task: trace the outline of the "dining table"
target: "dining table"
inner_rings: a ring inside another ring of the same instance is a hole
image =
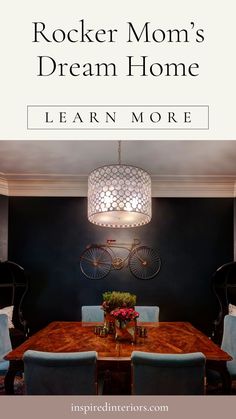
[[[98,359],[97,363],[99,372],[109,371],[116,372],[119,377],[122,372],[126,372],[126,380],[131,380],[131,355],[134,350],[146,352],[161,353],[180,354],[196,352],[202,352],[206,358],[206,369],[215,370],[219,373],[222,383],[222,394],[230,394],[231,390],[231,379],[227,367],[227,362],[232,360],[231,356],[214,343],[211,339],[188,322],[170,322],[138,323],[139,327],[146,329],[142,337],[138,335],[135,342],[120,341],[116,340],[114,334],[97,334],[97,329],[98,323],[87,323],[72,321],[54,321],[31,336],[26,341],[6,355],[5,359],[9,361],[9,368],[5,378],[5,392],[9,395],[14,394],[14,380],[17,373],[24,371],[23,355],[28,350],[34,350],[48,352],[71,352],[96,351],[98,355]]]

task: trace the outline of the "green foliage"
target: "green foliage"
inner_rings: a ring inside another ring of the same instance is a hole
[[[134,307],[136,303],[136,295],[126,292],[112,291],[108,291],[103,293],[103,301],[102,308],[106,311],[110,311],[118,307]]]

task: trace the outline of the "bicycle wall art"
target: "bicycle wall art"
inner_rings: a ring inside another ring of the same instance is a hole
[[[132,243],[118,243],[114,240],[108,240],[103,244],[92,244],[88,245],[81,255],[80,260],[80,267],[83,274],[89,279],[104,279],[111,271],[118,270],[128,267],[132,275],[139,279],[146,280],[154,278],[159,273],[161,266],[161,259],[156,250],[147,246],[140,245],[140,240],[134,239]]]

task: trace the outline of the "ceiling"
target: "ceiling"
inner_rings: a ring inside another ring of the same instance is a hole
[[[153,176],[195,176],[231,176],[236,177],[236,141],[122,141],[122,162],[142,167]],[[87,176],[91,170],[99,166],[117,162],[117,141],[0,141],[0,172],[6,176],[14,174],[44,174]]]
[[[102,165],[118,163],[118,141],[64,141],[0,141],[0,194],[24,196],[85,196],[87,192],[87,177],[92,170]],[[236,196],[236,141],[121,141],[121,159],[123,163],[139,166],[149,172],[152,178],[153,196]]]

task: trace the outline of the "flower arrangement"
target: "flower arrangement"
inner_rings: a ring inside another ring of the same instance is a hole
[[[112,310],[110,314],[115,320],[115,339],[118,341],[124,341],[135,342],[136,340],[136,320],[138,316],[139,318],[139,313],[134,310],[134,308],[122,307],[124,308],[118,308],[114,310]]]
[[[109,313],[115,309],[119,307],[122,308],[132,308],[135,306],[136,302],[136,295],[128,293],[129,292],[110,291],[106,291],[108,292],[103,293],[103,300],[102,307],[101,307],[104,311]]]
[[[132,308],[121,308],[113,310],[110,314],[117,320],[127,322],[135,320],[138,316],[139,318],[139,313]]]

